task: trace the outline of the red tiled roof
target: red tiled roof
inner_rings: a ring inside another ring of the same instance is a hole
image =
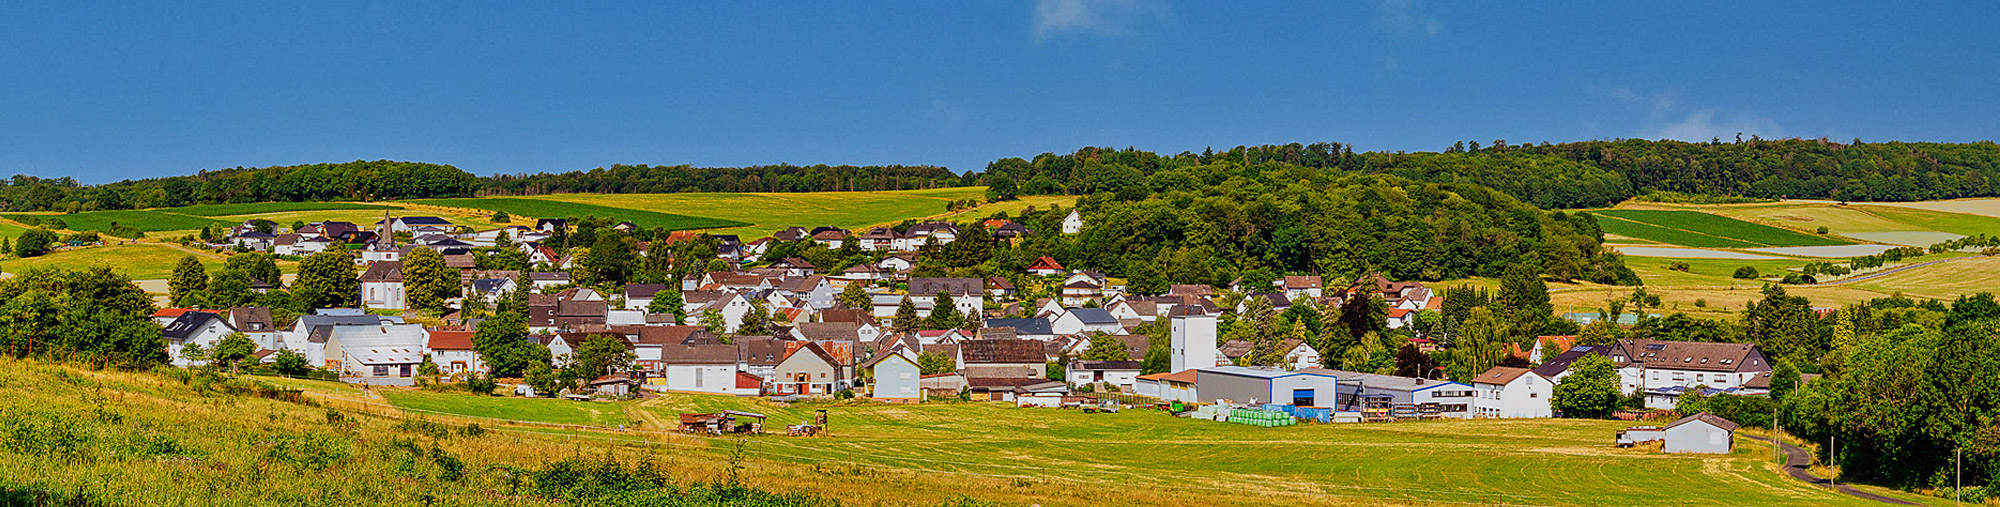
[[[429,348],[445,350],[469,350],[474,349],[472,338],[475,332],[467,331],[451,331],[431,330],[429,334]]]

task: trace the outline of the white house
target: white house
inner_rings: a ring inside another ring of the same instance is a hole
[[[1079,232],[1083,225],[1083,220],[1078,211],[1073,210],[1062,220],[1061,229],[1063,234],[1075,234]]]
[[[876,264],[877,267],[888,271],[892,274],[898,272],[905,272],[913,268],[914,264],[915,255],[906,253],[898,253],[887,256]]]
[[[1704,387],[1719,390],[1740,389],[1759,376],[1771,371],[1772,367],[1757,345],[1751,344],[1641,340],[1628,339],[1615,342],[1606,353],[1619,368],[1622,389],[1627,395],[1645,391],[1648,408],[1672,409],[1679,391]]]
[[[1051,330],[1058,335],[1081,334],[1100,332],[1115,334],[1124,334],[1124,329],[1121,322],[1107,311],[1101,308],[1070,308],[1051,322]]]
[[[457,331],[429,330],[427,346],[425,352],[443,373],[450,375],[475,372],[483,373],[488,369],[476,352],[472,340],[473,331]]]
[[[902,401],[916,401],[922,399],[923,393],[920,387],[920,366],[909,348],[898,345],[890,350],[878,354],[861,366],[871,372],[872,383],[870,397],[883,400]]]
[[[983,311],[983,300],[985,292],[983,279],[975,278],[912,278],[909,282],[909,298],[919,306],[920,316],[928,317],[929,312],[921,311],[922,307],[932,307],[939,302],[934,301],[939,293],[945,293],[951,296],[951,303],[961,315],[975,314]]]
[[[699,323],[702,316],[711,310],[717,312],[723,319],[725,332],[734,333],[741,324],[743,316],[751,311],[751,304],[742,294],[730,293],[714,293],[701,296],[705,301],[698,302],[692,297],[684,299],[689,323]]]
[[[1322,355],[1304,340],[1293,338],[1281,342],[1280,347],[1284,349],[1283,355],[1285,365],[1292,369],[1299,369],[1313,367],[1318,367],[1322,365]]]
[[[230,334],[236,331],[228,322],[216,314],[203,311],[185,311],[163,327],[163,335],[166,340],[167,351],[173,365],[185,367],[197,364],[183,356],[183,350],[191,344],[212,351],[216,344]]]
[[[1473,382],[1475,397],[1473,402],[1474,416],[1481,418],[1543,418],[1552,416],[1550,404],[1554,383],[1528,369],[1496,366],[1476,376]]]
[[[737,346],[724,344],[699,345],[664,344],[658,364],[663,373],[660,377],[649,379],[647,388],[670,391],[721,394],[735,394],[737,366]]]

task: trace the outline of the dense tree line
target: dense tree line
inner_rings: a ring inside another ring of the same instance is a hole
[[[664,193],[687,192],[811,192],[921,189],[971,185],[973,181],[946,168],[937,166],[772,165],[740,167],[649,166],[643,165],[620,165],[581,171],[490,176],[482,182],[481,193],[491,195],[528,195],[558,193]]]
[[[1805,198],[1862,201],[1903,201],[2000,195],[2000,143],[1838,143],[1821,140],[1765,140],[1754,138],[1746,141],[1694,143],[1671,141],[1626,140],[1516,145],[1497,140],[1486,146],[1461,143],[1440,152],[1354,152],[1351,146],[1334,143],[1239,147],[1223,152],[1183,153],[1167,156],[1131,149],[1085,148],[1069,154],[1044,153],[1031,159],[1005,158],[988,164],[982,180],[993,186],[1005,186],[1023,195],[1116,192],[1128,187],[1153,185],[1152,174],[1227,161],[1243,165],[1272,164],[1338,172],[1388,174],[1419,181],[1472,183],[1487,186],[1546,209],[1605,206],[1642,195],[1710,195],[1764,198]]]
[[[1839,465],[1844,478],[1915,488],[1950,488],[1953,483],[1954,451],[1963,450],[1965,479],[1967,485],[1991,484],[2000,478],[2000,303],[1987,293],[1962,297],[1948,305],[1934,301],[1919,304],[1898,297],[1845,308],[1824,320],[1832,346],[1821,365],[1823,378],[1807,383],[1782,400],[1784,428],[1807,441],[1823,443],[1834,437],[1839,445],[1829,457],[1823,448],[1820,455]]]
[[[124,181],[86,187],[69,178],[46,179],[21,175],[0,182],[0,209],[11,211],[65,211],[134,209],[220,203],[284,201],[363,200],[470,196],[479,188],[480,178],[450,165],[380,160],[339,163],[207,170],[191,175]]]
[[[1133,292],[1157,293],[1174,283],[1202,283],[1223,286],[1247,270],[1268,269],[1274,274],[1313,274],[1350,280],[1367,273],[1380,273],[1397,280],[1432,280],[1501,275],[1513,265],[1526,264],[1553,278],[1636,285],[1637,281],[1618,254],[1602,247],[1596,219],[1586,214],[1545,212],[1491,189],[1469,184],[1417,182],[1389,176],[1334,174],[1275,164],[1244,166],[1225,161],[1211,165],[1177,168],[1152,174],[1151,184],[1111,194],[1095,194],[1078,201],[1087,223],[1079,235],[1044,235],[1026,244],[1047,249],[1066,266],[1091,268],[1130,278]]]
[[[1836,199],[1856,201],[1903,201],[2000,195],[2000,145],[1989,141],[1973,143],[1838,142],[1799,139],[1765,140],[1754,137],[1748,140],[1699,142],[1628,140],[1527,144],[1461,142],[1437,152],[1356,152],[1350,144],[1330,143],[1242,146],[1225,151],[1164,155],[1133,149],[1086,147],[1067,154],[1044,153],[1028,159],[1009,157],[989,163],[982,173],[958,173],[940,166],[767,165],[740,167],[696,167],[688,165],[615,165],[587,170],[480,177],[448,165],[383,160],[216,170],[189,175],[84,186],[70,178],[19,176],[0,182],[0,209],[11,211],[125,209],[236,202],[383,199],[565,193],[800,192],[918,189],[986,184],[991,199],[1002,200],[1018,195],[1089,194],[1164,190],[1157,174],[1222,163],[1303,168],[1316,172],[1386,174],[1423,182],[1481,184],[1545,209],[1605,206],[1642,195]]]

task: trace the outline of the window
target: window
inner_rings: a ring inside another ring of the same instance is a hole
[[[372,368],[373,372],[373,376],[378,377],[384,377],[388,376],[388,370],[387,366],[378,365]]]
[[[412,365],[405,364],[400,366],[399,376],[406,378],[412,376]]]
[[[703,387],[705,380],[705,376],[706,370],[697,368],[696,372],[695,387],[699,388]]]

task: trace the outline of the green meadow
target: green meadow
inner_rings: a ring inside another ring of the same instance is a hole
[[[819,438],[758,437],[745,440],[745,454],[756,459],[856,474],[881,487],[900,487],[895,478],[962,475],[1016,478],[1019,487],[992,491],[991,499],[1048,505],[1156,504],[1165,505],[1248,503],[1304,504],[1453,503],[1539,505],[1863,505],[1857,500],[1811,488],[1776,473],[1767,448],[1742,440],[1736,453],[1724,456],[1677,456],[1610,446],[1614,432],[1630,423],[1580,420],[1492,420],[1373,424],[1317,424],[1272,428],[1178,418],[1157,410],[1135,409],[1115,414],[1085,414],[1074,410],[1017,408],[1005,403],[942,403],[894,405],[863,401],[778,403],[727,396],[669,394],[632,403],[562,402],[581,407],[624,407],[628,419],[654,431],[677,420],[678,414],[737,410],[765,414],[768,431],[812,420],[820,409],[828,413],[828,433]],[[536,405],[547,400],[480,398],[473,402],[449,402],[384,393],[397,406],[483,417],[505,412],[517,419],[571,423],[576,413],[552,413]],[[727,452],[736,441],[722,438],[672,439],[641,435],[675,449]],[[906,475],[874,471],[909,471]]]

